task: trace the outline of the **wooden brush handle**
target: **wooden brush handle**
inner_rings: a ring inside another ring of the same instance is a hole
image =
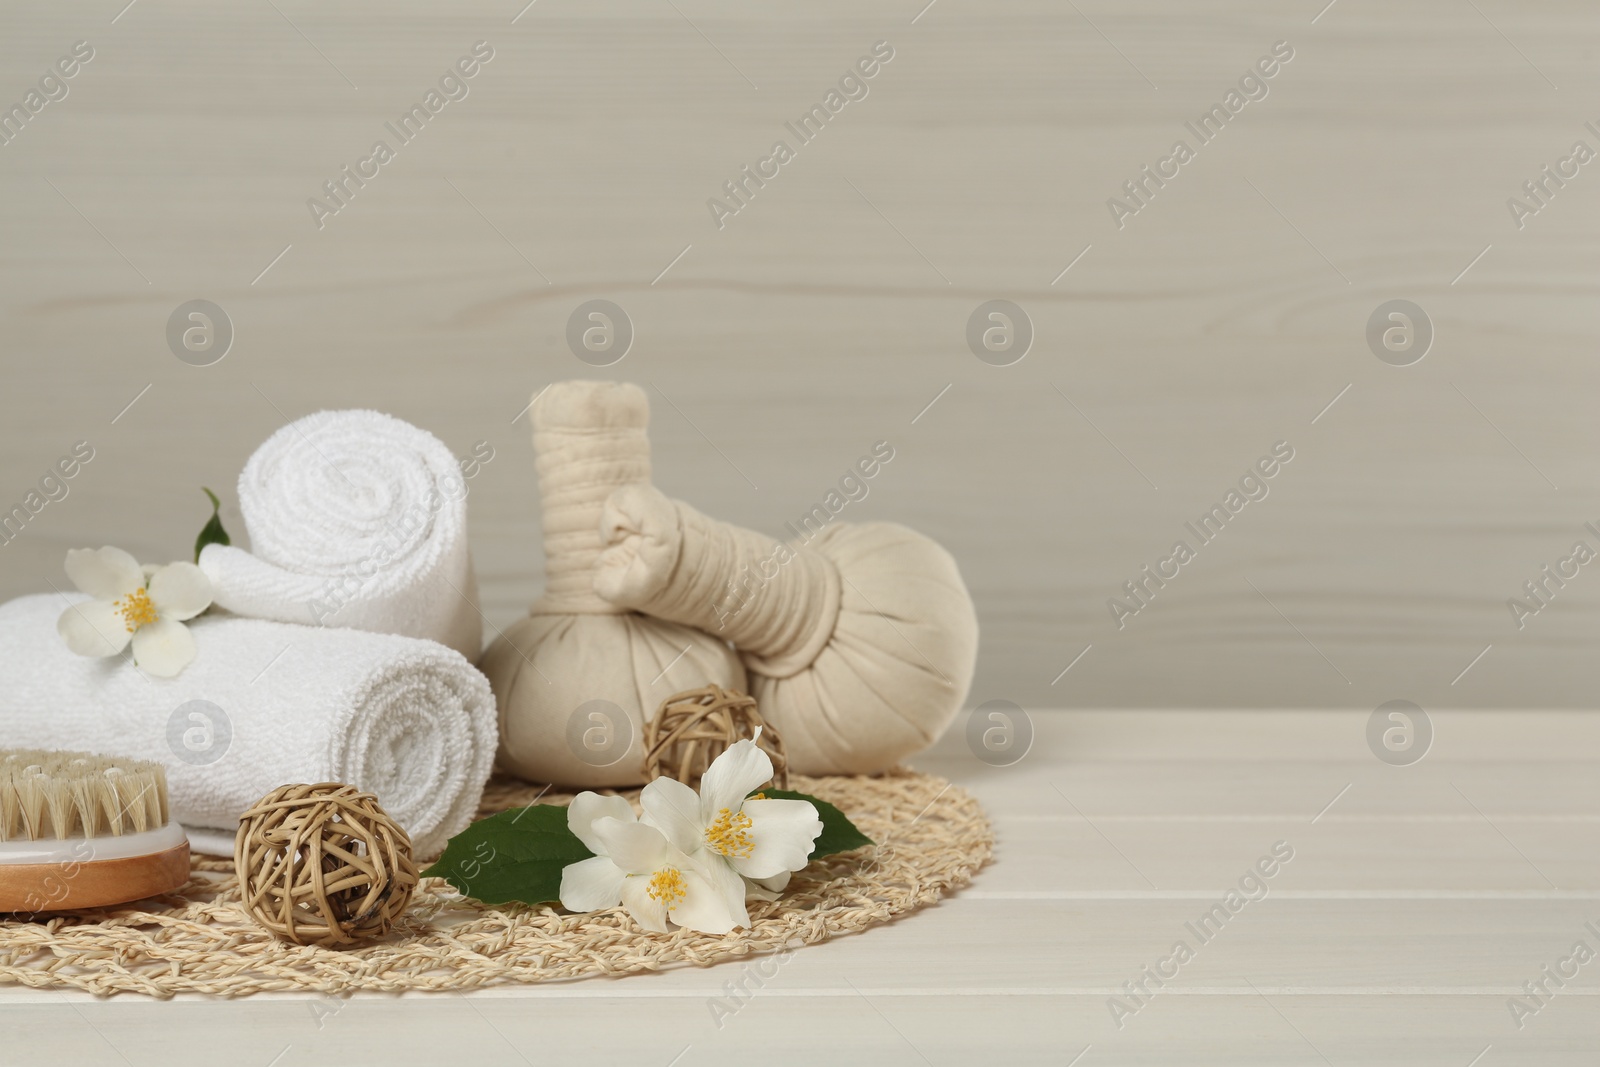
[[[43,913],[116,905],[171,892],[186,884],[190,876],[190,852],[187,840],[166,850],[144,856],[77,862],[30,864],[0,864],[0,912]]]

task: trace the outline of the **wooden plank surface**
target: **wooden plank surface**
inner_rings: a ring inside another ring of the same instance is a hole
[[[0,991],[0,1062],[28,1063],[57,1052],[82,1063],[213,1063],[219,1043],[245,1041],[262,1064],[373,1056],[393,1064],[432,1063],[449,1048],[497,1065],[594,1054],[650,1062],[738,1063],[774,1042],[825,1050],[842,1062],[961,1063],[1003,1055],[1005,1062],[1064,1064],[1088,1047],[1079,1064],[1354,1062],[1440,1064],[1591,1063],[1600,1012],[1600,972],[1585,966],[1518,1028],[1507,1004],[1582,941],[1600,946],[1600,815],[1595,793],[1600,722],[1588,714],[1463,712],[1437,715],[1439,746],[1410,767],[1384,765],[1359,740],[1366,716],[1349,712],[1073,712],[1036,710],[1037,746],[1010,768],[985,766],[952,734],[920,763],[975,792],[995,820],[997,860],[957,897],[893,925],[797,952],[731,1013],[728,986],[743,979],[745,964],[473,994],[336,999],[269,994],[230,1004],[183,996],[168,1005],[19,989]],[[1294,853],[1221,928],[1195,925],[1280,840]],[[1175,977],[1117,1025],[1110,1000],[1134,1006],[1123,986],[1169,955],[1179,939],[1194,949]]]

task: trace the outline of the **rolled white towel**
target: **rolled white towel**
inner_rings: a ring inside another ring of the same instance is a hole
[[[339,628],[317,628],[223,615],[205,615],[189,623],[198,655],[175,679],[151,678],[124,657],[88,660],[69,651],[55,629],[65,604],[87,598],[38,594],[0,606],[0,747],[84,750],[159,761],[166,767],[172,812],[188,829],[212,828],[231,840],[240,813],[280,784],[337,781],[370,791],[410,835],[418,856],[432,856],[471,821],[491,768],[497,740],[495,699],[485,678],[460,655],[432,641]]]
[[[323,411],[284,425],[253,453],[239,478],[238,495],[251,550],[212,544],[201,553],[200,565],[212,582],[216,605],[249,617],[429,638],[475,659],[482,649],[482,625],[467,539],[466,486],[456,459],[436,437],[397,418],[374,411]]]

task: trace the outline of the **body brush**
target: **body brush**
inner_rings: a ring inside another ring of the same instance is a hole
[[[190,870],[188,841],[181,826],[170,819],[165,774],[160,764],[73,752],[0,750],[0,912],[31,913],[96,907],[129,902],[175,890],[187,882]]]

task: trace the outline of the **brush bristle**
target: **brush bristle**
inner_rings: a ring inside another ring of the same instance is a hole
[[[163,766],[153,762],[74,752],[38,750],[0,750],[0,841],[58,839],[115,836],[160,828],[168,822],[167,786]]]

